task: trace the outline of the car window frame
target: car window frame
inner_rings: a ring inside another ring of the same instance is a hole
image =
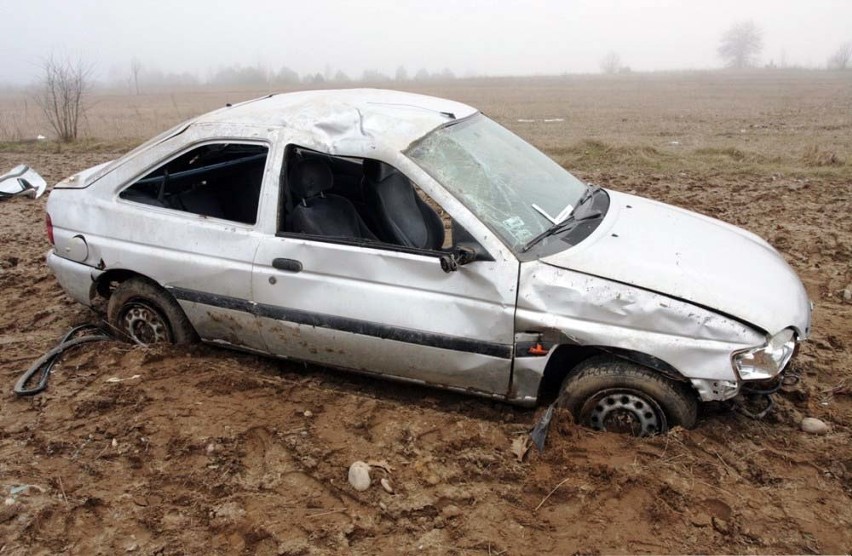
[[[182,145],[177,149],[162,157],[156,162],[146,166],[113,190],[113,201],[120,204],[152,211],[163,214],[174,215],[194,221],[221,223],[230,226],[235,226],[245,230],[255,230],[260,229],[262,222],[262,207],[266,185],[267,175],[274,161],[274,142],[267,138],[254,138],[215,136],[193,141]],[[267,151],[254,223],[248,223],[195,213],[167,207],[160,207],[122,198],[121,194],[149,174],[193,150],[204,146],[223,143],[265,146]]]
[[[412,178],[396,165],[379,156],[366,156],[346,154],[330,154],[292,142],[288,142],[283,146],[284,156],[278,186],[278,196],[276,209],[275,230],[274,236],[278,238],[300,239],[313,242],[352,246],[385,252],[389,251],[422,256],[437,259],[452,252],[453,248],[436,250],[403,246],[391,243],[361,239],[290,232],[278,229],[282,221],[282,208],[285,200],[290,194],[290,186],[287,182],[286,171],[289,164],[288,158],[293,148],[297,148],[313,152],[323,156],[335,158],[364,160],[368,158],[382,162],[390,165],[404,176],[411,181],[412,185],[419,189],[444,211],[450,214],[442,205]],[[450,216],[457,225],[461,225],[457,220]]]

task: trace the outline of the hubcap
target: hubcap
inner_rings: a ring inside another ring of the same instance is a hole
[[[647,436],[664,432],[667,428],[665,416],[658,404],[646,395],[637,391],[624,389],[622,390],[608,390],[599,393],[585,404],[582,419],[584,424],[598,430],[621,433],[631,434],[635,436]]]
[[[170,342],[170,333],[165,321],[158,311],[142,303],[132,301],[125,309],[120,320],[124,332],[133,340],[142,345],[148,345],[160,342]]]

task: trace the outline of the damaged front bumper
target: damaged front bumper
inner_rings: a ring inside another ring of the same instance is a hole
[[[800,342],[794,330],[789,327],[769,337],[764,344],[745,349],[734,351],[731,355],[731,364],[737,380],[690,379],[692,384],[702,401],[722,401],[735,398],[741,393],[747,396],[768,396],[780,389],[783,384],[790,384],[798,381],[798,376],[789,372],[790,365],[799,348]]]

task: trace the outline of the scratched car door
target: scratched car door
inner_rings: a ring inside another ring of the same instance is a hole
[[[255,258],[252,285],[261,332],[269,350],[277,355],[445,386],[505,396],[510,380],[514,332],[513,324],[518,271],[518,260],[477,260],[446,274],[441,268],[437,253],[415,253],[290,236],[262,238]]]

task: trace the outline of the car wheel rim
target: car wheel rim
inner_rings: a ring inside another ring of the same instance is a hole
[[[128,304],[123,312],[120,320],[123,330],[131,339],[140,344],[145,345],[171,341],[169,330],[165,320],[158,311],[143,303],[135,302]]]
[[[586,425],[594,429],[611,432],[631,434],[635,436],[648,436],[665,432],[667,425],[665,415],[658,403],[643,393],[635,390],[624,389],[602,391],[596,395],[585,404],[581,420]]]

